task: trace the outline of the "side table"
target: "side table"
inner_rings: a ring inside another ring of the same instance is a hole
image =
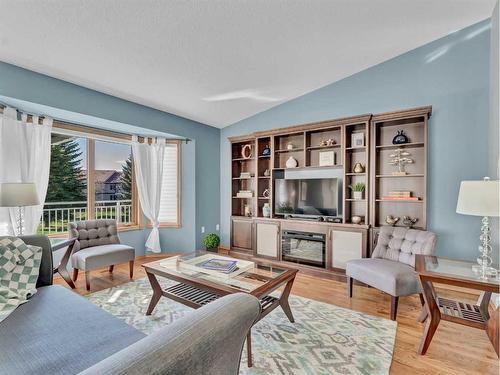
[[[421,283],[427,312],[427,321],[418,351],[421,356],[425,354],[432,340],[434,334],[441,320],[445,320],[451,322],[485,330],[498,356],[499,352],[499,328],[498,324],[499,314],[499,307],[491,317],[488,310],[491,294],[500,292],[500,281],[497,277],[486,280],[479,279],[472,270],[472,262],[441,258],[433,256],[417,255],[415,268]],[[434,289],[433,283],[450,285],[483,291],[477,305],[449,299],[438,296]]]
[[[68,239],[54,238],[48,238],[51,244],[52,252],[62,249],[66,247],[67,248],[61,260],[57,266],[53,270],[54,274],[57,273],[61,276],[72,289],[75,289],[75,285],[68,272],[67,267],[70,257],[72,253],[73,247],[77,237]]]

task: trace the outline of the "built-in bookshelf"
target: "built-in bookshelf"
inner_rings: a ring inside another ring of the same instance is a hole
[[[231,162],[231,212],[232,216],[254,216],[256,211],[255,196],[257,186],[255,172],[255,167],[257,158],[255,150],[255,139],[250,138],[231,142],[231,151],[232,155]],[[251,192],[251,195],[247,197],[241,196],[243,191]],[[244,213],[247,209],[247,215]]]
[[[270,209],[272,210],[272,167],[273,158],[272,155],[272,141],[271,137],[262,137],[257,139],[257,166],[256,170],[257,178],[257,200],[256,204],[257,206],[256,217],[264,217],[263,208],[265,204],[269,204]]]
[[[347,124],[344,128],[344,176],[343,180],[344,198],[344,208],[343,223],[352,223],[354,218],[358,218],[361,224],[368,224],[369,218],[369,154],[369,121],[359,123]],[[361,198],[355,198],[351,187],[357,184],[364,184],[365,188]]]
[[[373,116],[371,121],[372,139],[371,159],[372,163],[372,172],[371,185],[372,189],[371,200],[372,211],[371,216],[371,225],[375,228],[390,224],[386,218],[399,219],[394,226],[409,226],[402,220],[405,216],[418,221],[413,226],[418,229],[425,229],[427,225],[426,215],[427,181],[427,151],[428,121],[431,111],[430,107],[412,110],[395,112]],[[393,144],[394,137],[402,130],[406,143],[398,144]],[[401,171],[399,166],[401,162]]]

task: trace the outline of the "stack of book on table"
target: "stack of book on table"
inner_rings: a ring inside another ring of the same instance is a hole
[[[420,199],[417,197],[413,197],[411,191],[402,191],[398,190],[396,191],[390,191],[387,195],[383,196],[382,200],[393,200],[398,201],[396,200],[411,201],[417,201]]]
[[[208,270],[218,271],[227,274],[231,273],[237,269],[237,260],[229,260],[217,258],[213,258],[197,264],[197,266]]]

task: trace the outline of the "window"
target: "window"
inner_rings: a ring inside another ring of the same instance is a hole
[[[167,144],[165,151],[163,167],[163,173],[162,190],[160,204],[160,210],[159,221],[161,227],[180,227],[180,177],[179,173],[180,167],[180,142],[173,142]]]
[[[52,139],[51,161],[48,191],[38,232],[43,234],[52,235],[66,234],[68,222],[73,221],[104,218],[117,220],[121,230],[126,228],[135,229],[140,225],[139,205],[135,185],[130,141],[130,137],[118,135],[114,138],[112,133],[91,130],[87,132],[80,127],[64,124],[64,128],[54,125]]]

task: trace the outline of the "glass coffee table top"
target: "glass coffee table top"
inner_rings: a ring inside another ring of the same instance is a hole
[[[431,273],[437,275],[446,276],[463,280],[467,280],[477,282],[482,282],[488,284],[498,284],[500,280],[498,276],[489,278],[485,280],[480,279],[478,274],[473,271],[472,267],[475,263],[467,261],[435,257],[436,256],[423,256],[423,265],[424,269],[420,270],[417,266],[417,272]]]
[[[247,261],[213,253],[208,253],[204,251],[198,251],[190,253],[176,256],[145,264],[144,267],[159,271],[157,274],[165,273],[169,275],[181,277],[203,284],[208,283],[236,289],[243,292],[249,293],[262,286],[268,285],[286,273],[295,273],[296,270],[287,269],[283,267],[276,267],[270,263]],[[238,261],[238,268],[235,272],[235,275],[228,275],[220,273],[217,275],[201,272],[192,266],[208,259],[220,257]],[[244,270],[242,269],[250,266],[249,269]]]

